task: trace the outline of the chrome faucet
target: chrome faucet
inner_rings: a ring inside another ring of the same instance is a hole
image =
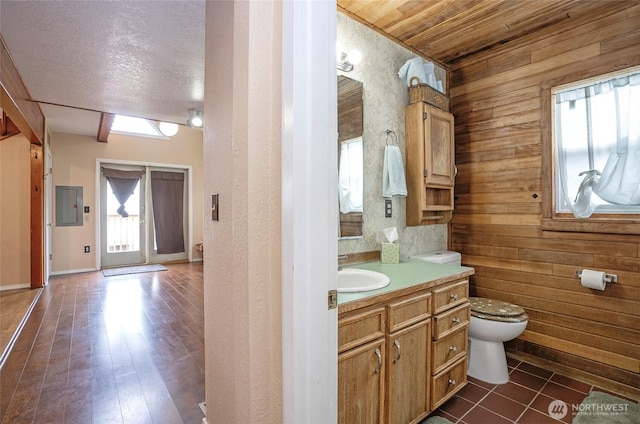
[[[338,255],[338,261],[343,260],[344,260],[348,259],[348,255],[344,254],[345,255]],[[338,266],[338,271],[341,271],[342,269],[342,268],[339,264]]]

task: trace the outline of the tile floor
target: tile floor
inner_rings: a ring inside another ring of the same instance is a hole
[[[548,407],[552,401],[558,399],[564,401],[567,405],[580,404],[591,390],[607,391],[530,364],[509,358],[510,381],[506,384],[498,385],[491,384],[469,377],[469,383],[456,395],[431,414],[441,416],[456,424],[507,424],[511,423],[526,424],[556,424],[560,422],[571,423],[573,417],[570,411],[561,422],[549,416]]]

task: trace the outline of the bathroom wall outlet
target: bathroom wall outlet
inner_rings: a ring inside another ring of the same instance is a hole
[[[84,246],[84,252],[86,253],[90,253],[90,246]]]
[[[392,216],[392,201],[389,199],[385,199],[385,218],[391,218]]]

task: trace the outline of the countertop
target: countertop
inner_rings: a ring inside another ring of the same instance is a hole
[[[474,274],[474,269],[469,267],[448,265],[412,260],[403,260],[397,264],[384,264],[379,261],[370,262],[354,265],[346,266],[342,268],[357,268],[375,271],[385,274],[391,279],[390,284],[383,288],[364,292],[344,293],[338,293],[338,304],[340,312],[366,306],[366,300],[371,299],[372,303],[377,302],[386,295],[398,291],[403,292],[393,294],[409,294],[413,289],[418,290],[432,287]],[[351,303],[353,303],[354,308],[349,307]]]

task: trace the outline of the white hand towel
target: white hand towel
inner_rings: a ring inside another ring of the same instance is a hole
[[[389,197],[396,196],[405,197],[407,194],[407,190],[402,158],[401,152],[399,146],[386,146],[384,151],[383,172],[383,186],[382,193],[383,197]]]

